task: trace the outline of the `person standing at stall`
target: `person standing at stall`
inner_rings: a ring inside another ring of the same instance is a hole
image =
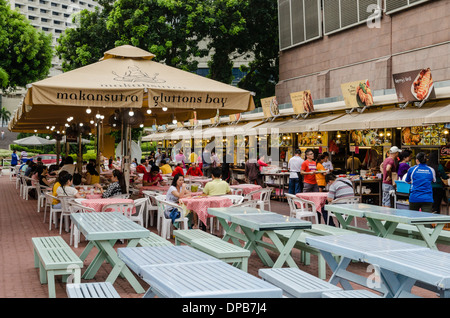
[[[305,161],[300,157],[301,155],[301,150],[297,149],[294,156],[289,160],[288,164],[288,168],[290,172],[289,181],[289,191],[288,189],[289,194],[296,195],[294,194],[298,193],[302,192],[303,188],[303,177],[301,174],[301,169],[302,163]]]
[[[317,183],[315,174],[317,173],[317,168],[316,163],[314,160],[314,153],[312,149],[308,149],[305,151],[306,159],[302,164],[301,167],[301,175],[302,173],[304,179],[303,184],[303,192],[319,192],[319,188]]]
[[[401,151],[398,147],[394,146],[389,149],[389,156],[382,162],[381,168],[383,173],[382,190],[383,195],[382,198],[382,205],[386,207],[391,207],[391,191],[394,191],[393,180],[393,175],[397,174],[398,168],[398,162],[397,157]]]
[[[328,172],[325,168],[323,164],[324,164],[325,158],[324,154],[322,154],[318,156],[317,161],[317,172],[319,172],[315,175],[317,184],[319,188],[319,192],[324,192],[327,184],[325,176]]]
[[[409,200],[409,209],[418,211],[420,210],[423,212],[432,212],[433,200],[433,194],[432,183],[436,181],[436,174],[434,169],[426,165],[426,157],[425,153],[421,152],[416,155],[416,166],[409,169],[405,180],[407,183],[411,183],[410,193]]]

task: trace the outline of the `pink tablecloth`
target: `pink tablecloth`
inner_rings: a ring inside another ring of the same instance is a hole
[[[87,199],[80,202],[84,206],[92,208],[96,211],[98,212],[102,212],[102,209],[105,205],[119,203],[130,203],[134,204],[134,201],[131,199],[122,199],[109,198],[105,199]],[[133,208],[133,213],[135,213],[135,208]]]
[[[314,202],[316,206],[316,210],[317,212],[321,212],[322,211],[322,207],[326,204],[327,200],[327,197],[328,193],[326,192],[308,192],[306,193],[297,193],[296,196],[302,199],[303,199]]]
[[[231,185],[230,188],[235,189],[241,189],[243,190],[243,194],[244,196],[251,192],[262,189],[263,188],[259,185],[251,184],[240,184],[238,185]],[[261,194],[260,193],[256,193],[252,195],[252,199],[254,200],[258,200],[260,198]]]
[[[199,197],[186,198],[180,199],[180,203],[184,204],[186,207],[186,209],[197,213],[199,220],[203,222],[206,226],[207,218],[211,217],[207,212],[207,208],[228,207],[232,206],[232,201],[228,198],[224,197],[206,196],[197,196]]]
[[[87,194],[86,197],[86,199],[102,199],[102,194]]]

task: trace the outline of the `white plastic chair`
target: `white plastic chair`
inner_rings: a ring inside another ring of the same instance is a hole
[[[273,187],[266,187],[268,188],[264,188],[253,191],[249,193],[244,196],[244,201],[247,201],[254,200],[253,197],[256,194],[260,194],[260,198],[258,200],[257,198],[258,204],[260,209],[264,210],[266,205],[268,205],[268,211],[271,211],[271,195],[274,189]]]
[[[127,217],[130,218],[133,212],[134,207],[134,203],[114,203],[112,204],[108,204],[103,206],[102,208],[102,212],[119,212],[123,214]]]
[[[59,199],[61,203],[61,207],[60,224],[60,229],[59,233],[61,236],[62,231],[62,227],[63,221],[65,221],[66,227],[66,231],[70,230],[69,229],[70,217],[71,212],[72,214],[72,210],[70,206],[70,202],[72,202],[74,198],[73,196],[58,196],[58,200]]]
[[[299,198],[294,195],[290,194],[284,194],[286,195],[290,210],[290,217],[301,219],[309,218],[314,219],[316,224],[318,224],[318,219],[315,202],[310,201]]]
[[[361,198],[358,196],[350,196],[352,197],[348,197],[336,199],[331,202],[331,204],[356,204],[360,203]],[[335,217],[335,216],[332,212],[328,211],[327,224],[329,224],[330,217]],[[355,223],[355,227],[357,227],[357,219],[355,216],[353,219]],[[344,219],[347,219],[348,216],[347,215],[343,215]]]
[[[32,184],[37,180],[34,180],[31,178],[25,176],[21,176],[22,188],[22,198],[28,200],[29,196],[28,191],[32,189],[36,189],[36,186]],[[27,184],[27,181],[30,181],[30,185]]]
[[[71,213],[89,213],[96,212],[94,208],[86,207],[77,202],[78,199],[73,199],[73,200],[69,202],[69,208],[71,211]],[[78,244],[80,241],[81,237],[81,233],[74,223],[71,223],[70,234],[70,245],[72,245],[72,241],[75,248],[78,248]]]
[[[47,202],[50,202],[50,206],[49,223],[49,230],[51,230],[51,228],[52,220],[55,224],[55,229],[57,225],[57,213],[61,213],[62,212],[62,208],[58,209],[53,207],[52,203],[54,199],[59,201],[59,198],[58,198],[47,192],[45,192],[45,194]],[[46,216],[46,210],[45,208],[44,215],[44,222],[45,224]]]
[[[256,200],[251,200],[247,201],[244,201],[238,204],[233,205],[233,207],[249,207],[256,208],[258,205],[258,201]]]
[[[233,195],[239,195],[243,196],[243,189],[238,188],[240,189],[231,188],[231,191]]]
[[[130,215],[130,219],[135,222],[136,222],[142,226],[144,226],[144,216],[147,206],[147,201],[149,201],[149,198],[141,198],[134,200],[134,205],[137,213]]]
[[[39,182],[36,183],[37,202],[37,212],[39,213],[42,207],[46,206],[46,198],[44,194],[45,191],[51,190],[49,187],[43,186],[39,184]]]
[[[165,218],[164,213],[165,210],[168,206],[176,208],[180,211],[180,214],[183,214],[183,208],[179,205],[165,200],[165,196],[157,196],[156,200],[158,204],[158,214],[162,216],[161,219],[161,226],[160,236],[164,238],[169,239],[171,234],[172,226],[172,220]],[[183,224],[183,229],[188,229],[188,218],[183,216],[179,218],[174,220],[174,222],[178,222],[179,224]]]
[[[142,191],[143,195],[148,199],[146,209],[145,221],[146,221],[145,227],[148,227],[148,221],[150,217],[150,226],[153,226],[154,222],[154,218],[155,212],[159,211],[158,210],[158,207],[155,199],[156,197],[157,196],[162,195],[158,192],[152,191]],[[159,231],[159,222],[157,228]]]

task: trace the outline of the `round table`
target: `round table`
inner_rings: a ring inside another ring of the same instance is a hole
[[[316,204],[316,209],[317,213],[322,211],[322,207],[327,203],[327,199],[328,193],[326,192],[308,192],[304,193],[297,193],[296,195],[297,197],[306,200],[311,201]]]
[[[196,196],[198,197],[186,198],[180,199],[180,204],[183,204],[186,208],[186,209],[197,213],[199,219],[203,224],[207,225],[207,218],[213,217],[207,213],[208,208],[227,207],[232,206],[232,202],[229,198],[217,196]]]

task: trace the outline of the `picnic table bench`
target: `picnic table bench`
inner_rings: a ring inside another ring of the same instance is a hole
[[[141,247],[148,246],[171,246],[173,245],[171,242],[164,238],[152,232],[150,232],[149,236],[144,238],[141,238],[138,243],[137,246],[143,246]]]
[[[271,269],[260,269],[259,274],[262,278],[264,280],[282,289],[285,296],[292,298],[322,298],[322,293],[327,292],[341,291],[342,289],[321,279],[303,271],[297,268],[273,268]]]
[[[87,283],[67,284],[66,289],[67,294],[69,298],[121,298],[113,286],[110,282],[96,282],[94,283]]]
[[[228,263],[232,263],[235,265],[240,265],[240,269],[244,271],[248,271],[248,259],[250,256],[250,251],[241,247],[225,241],[213,235],[198,229],[191,229],[189,230],[175,230],[174,233],[176,245],[180,245],[181,242],[216,258]]]
[[[34,267],[39,269],[39,276],[41,284],[48,284],[49,298],[56,298],[55,285],[55,275],[63,275],[63,281],[66,282],[69,275],[73,275],[74,283],[80,283],[81,279],[81,269],[83,266],[83,262],[72,250],[62,237],[58,236],[51,237],[34,237],[32,240],[34,251]]]

